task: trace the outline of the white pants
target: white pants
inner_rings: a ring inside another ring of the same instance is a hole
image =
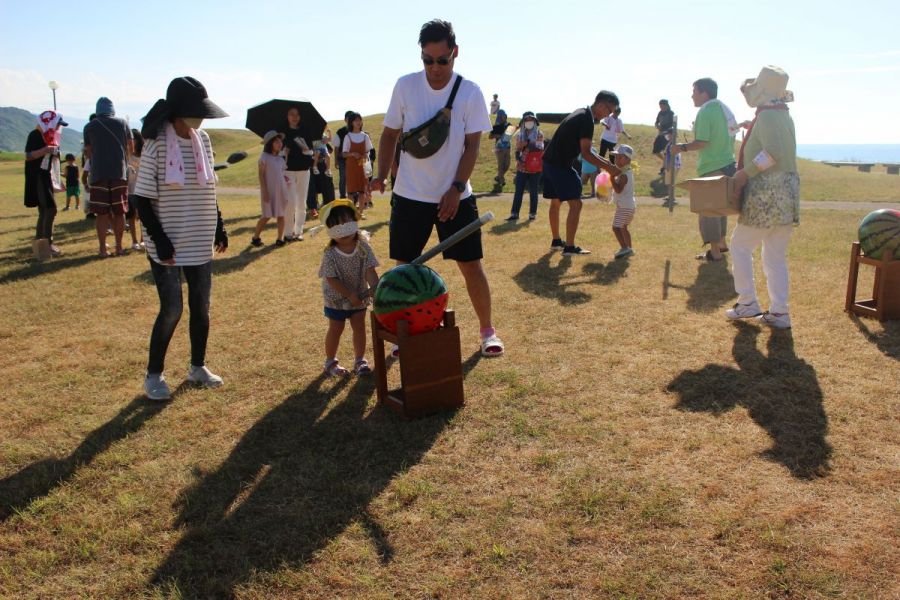
[[[787,248],[794,225],[784,225],[771,228],[758,228],[737,224],[731,237],[730,248],[735,289],[738,295],[738,303],[747,304],[757,300],[753,271],[753,251],[762,243],[762,251],[763,271],[766,277],[770,304],[768,310],[773,313],[788,313],[788,303],[789,280],[786,259]]]
[[[285,209],[285,235],[295,237],[302,234],[306,216],[306,202],[308,193],[310,176],[310,170],[304,171],[284,171],[289,180],[288,191],[288,200]]]

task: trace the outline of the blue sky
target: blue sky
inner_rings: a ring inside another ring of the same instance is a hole
[[[242,127],[246,108],[273,97],[304,97],[312,100],[326,119],[337,119],[350,107],[365,114],[384,112],[396,77],[421,68],[416,36],[422,23],[437,16],[453,22],[461,51],[455,69],[480,85],[487,99],[497,92],[504,108],[514,117],[524,111],[567,112],[589,103],[599,89],[611,89],[620,96],[625,123],[653,123],[659,98],[667,97],[686,128],[697,113],[690,100],[692,81],[707,75],[719,81],[721,97],[741,119],[753,116],[737,90],[740,83],[766,64],[779,65],[789,73],[796,101],[791,107],[800,143],[900,143],[900,42],[895,29],[900,20],[900,3],[883,1],[832,2],[687,0],[671,2],[633,0],[627,3],[554,1],[482,2],[463,0],[434,3],[393,1],[241,2],[218,1],[90,2],[57,3],[58,35],[42,21],[31,2],[0,0],[0,106],[17,106],[37,113],[53,104],[47,81],[57,80],[60,112],[86,118],[100,94],[114,99],[118,113],[136,122],[160,96],[173,76],[192,75],[204,82],[212,98],[233,115],[209,126]]]

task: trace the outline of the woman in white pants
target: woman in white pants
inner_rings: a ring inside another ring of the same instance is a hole
[[[754,318],[762,324],[784,329],[791,327],[788,302],[789,284],[786,253],[793,227],[799,223],[799,178],[796,165],[796,135],[786,102],[793,101],[793,94],[786,89],[788,75],[779,67],[765,66],[756,79],[747,79],[740,88],[749,106],[756,108],[756,115],[743,141],[735,181],[735,192],[743,197],[741,213],[731,239],[732,268],[738,301],[725,315],[731,319]],[[766,277],[770,303],[767,311],[762,310],[757,298],[753,273],[753,251],[762,244],[763,271]]]
[[[301,125],[299,108],[293,107],[287,111],[287,126],[284,142],[287,153],[287,167],[285,174],[289,181],[286,207],[285,212],[285,224],[284,237],[285,241],[303,240],[303,228],[306,216],[306,203],[314,152],[311,148],[312,144],[305,129]]]

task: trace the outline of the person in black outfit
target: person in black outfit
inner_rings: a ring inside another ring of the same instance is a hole
[[[334,144],[335,152],[335,160],[339,173],[339,179],[338,190],[340,199],[347,199],[346,186],[346,163],[340,150],[342,148],[344,138],[349,131],[349,117],[356,113],[351,110],[347,110],[344,116],[345,125],[337,130],[336,135],[336,140]]]
[[[573,111],[561,122],[555,134],[546,147],[543,158],[544,197],[551,200],[549,219],[552,236],[550,250],[562,250],[564,255],[588,255],[590,251],[575,245],[575,236],[578,228],[582,206],[581,194],[582,190],[581,176],[573,165],[579,156],[599,169],[604,169],[614,177],[620,175],[620,171],[615,165],[593,153],[591,146],[594,132],[594,123],[612,113],[619,106],[619,98],[612,92],[604,90],[597,94],[592,105]],[[559,221],[562,202],[568,205],[565,240],[561,239]]]
[[[57,211],[51,174],[51,167],[54,160],[58,161],[59,148],[58,143],[60,128],[68,125],[59,114],[52,111],[44,111],[38,118],[37,126],[27,136],[25,151],[25,175],[24,206],[38,209],[35,239],[47,239],[52,257],[61,255],[60,249],[52,243],[52,229]]]
[[[665,170],[665,159],[664,152],[668,143],[667,135],[673,127],[675,115],[671,109],[668,100],[662,98],[659,102],[660,109],[655,122],[655,126],[659,133],[655,139],[653,144],[652,153],[658,157],[662,164],[660,170],[660,175],[664,174]]]

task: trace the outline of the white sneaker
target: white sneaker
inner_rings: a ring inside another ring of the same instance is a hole
[[[171,399],[171,391],[163,375],[161,374],[149,374],[145,375],[144,390],[148,398],[155,401],[165,401]]]
[[[133,243],[131,247],[132,250],[135,251],[139,252],[144,250],[144,248],[141,244],[137,243]]]
[[[757,317],[758,316],[764,314],[756,300],[755,300],[750,303],[746,304],[735,303],[733,307],[725,312],[726,317],[733,320]]]
[[[197,367],[190,365],[187,377],[187,381],[196,385],[208,388],[217,388],[222,386],[224,382],[221,377],[213,373],[205,366]]]
[[[787,329],[791,328],[791,321],[788,313],[775,314],[767,311],[757,317],[756,320],[759,324],[767,325],[774,328],[781,329]]]

